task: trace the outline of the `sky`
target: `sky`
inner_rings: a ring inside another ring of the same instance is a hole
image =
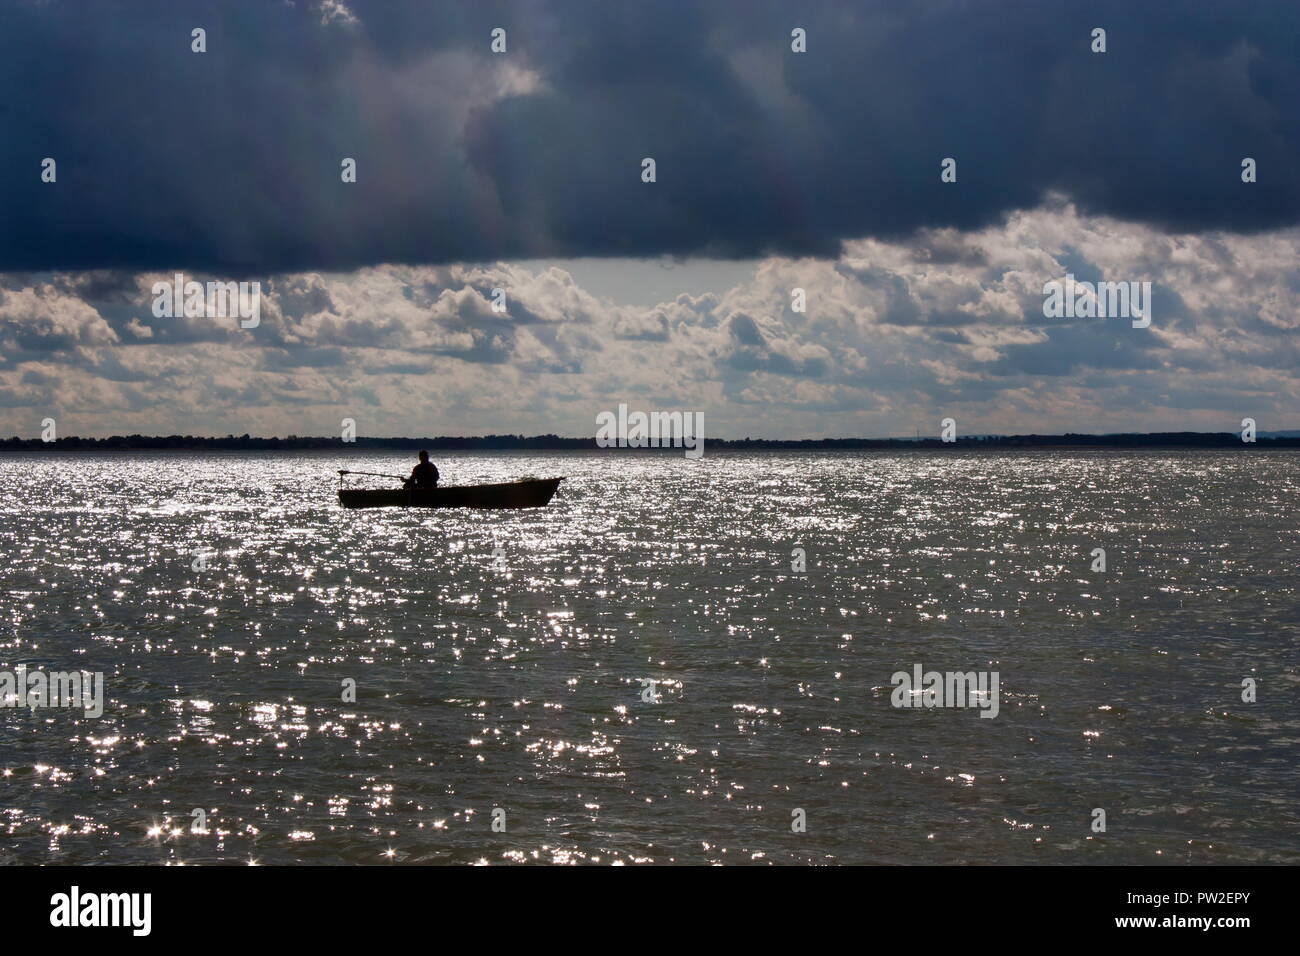
[[[948,416],[964,434],[1238,429],[1251,416],[1261,430],[1300,429],[1300,267],[1300,5],[1288,2],[776,2],[269,0],[103,3],[5,0],[0,14],[0,435],[38,436],[51,417],[62,434],[338,434],[346,417],[365,435],[594,434],[597,414],[626,403],[631,409],[702,412],[711,437],[933,436]],[[1136,329],[1128,317],[1045,317],[1044,284],[1069,275],[1080,281],[1151,282],[1150,326]],[[153,287],[180,272],[187,280],[259,283],[260,324],[244,329],[237,316],[156,316]]]

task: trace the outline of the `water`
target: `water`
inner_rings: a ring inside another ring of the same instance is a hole
[[[107,707],[99,720],[68,710],[0,710],[0,861],[35,863],[505,863],[1297,863],[1297,814],[1298,459],[1293,453],[1243,452],[889,453],[642,455],[603,453],[435,455],[447,484],[567,474],[549,508],[520,512],[342,511],[334,501],[336,468],[407,472],[413,457],[392,453],[0,455],[0,664],[105,672]],[[1002,706],[995,720],[970,709],[894,709],[890,675],[919,663],[926,669],[998,671]],[[205,810],[208,834],[189,833],[194,808]],[[807,573],[791,572],[793,548],[806,549]],[[1258,681],[1258,702],[1241,701],[1245,677]],[[1107,572],[1089,570],[1095,547],[1106,549]],[[1091,832],[1093,808],[1106,810],[1106,833]],[[657,681],[658,703],[643,702],[644,680]],[[504,809],[506,832],[493,832],[493,808]],[[356,703],[342,701],[344,680],[356,681]],[[790,828],[796,808],[806,813],[806,833]]]

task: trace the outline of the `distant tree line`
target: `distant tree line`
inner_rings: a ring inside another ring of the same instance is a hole
[[[462,437],[390,438],[360,437],[349,443],[340,438],[311,436],[257,437],[246,435],[221,437],[128,435],[103,438],[64,437],[48,443],[38,438],[0,438],[0,450],[385,450],[580,450],[597,448],[595,438],[568,438],[555,435],[495,435]],[[935,438],[913,439],[863,439],[859,438],[783,440],[765,439],[706,439],[705,447],[744,450],[789,450],[909,448],[952,449],[1026,447],[1120,447],[1131,448],[1168,447],[1204,448],[1235,447],[1245,444],[1238,433],[1165,432],[1157,433],[974,436],[947,443]],[[1268,437],[1261,435],[1253,445],[1260,448],[1300,448],[1300,436]],[[681,452],[680,448],[622,449],[633,452]]]

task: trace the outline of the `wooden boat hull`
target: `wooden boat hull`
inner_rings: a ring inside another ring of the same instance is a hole
[[[339,489],[339,503],[346,508],[408,507],[438,508],[516,509],[542,507],[548,504],[563,478],[530,479],[507,483],[443,487],[432,489]]]

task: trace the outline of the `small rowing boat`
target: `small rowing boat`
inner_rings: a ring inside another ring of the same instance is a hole
[[[442,487],[426,489],[338,489],[339,503],[346,508],[408,507],[442,508],[515,509],[542,507],[549,503],[563,478],[529,479],[505,483]],[[356,474],[359,472],[340,472],[340,474]]]

